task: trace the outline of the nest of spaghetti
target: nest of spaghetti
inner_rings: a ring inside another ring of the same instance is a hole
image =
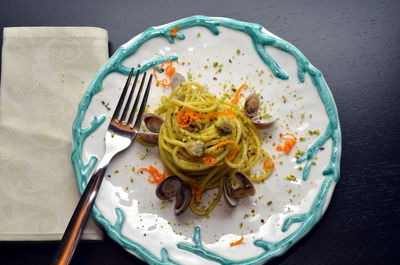
[[[256,194],[253,182],[260,182],[268,177],[272,171],[272,167],[264,167],[264,174],[252,177],[249,172],[253,166],[260,161],[261,156],[265,158],[264,164],[273,163],[268,154],[262,150],[257,128],[252,120],[238,103],[239,92],[230,100],[225,97],[218,98],[197,82],[189,81],[182,83],[173,90],[169,97],[162,97],[160,106],[155,112],[163,119],[158,136],[158,145],[161,159],[171,176],[166,178],[158,185],[156,193],[159,198],[165,200],[176,197],[175,214],[179,215],[189,206],[192,212],[198,215],[207,216],[218,204],[223,195],[228,205],[233,207],[237,205],[239,200]],[[211,195],[207,192],[211,190],[216,191]]]

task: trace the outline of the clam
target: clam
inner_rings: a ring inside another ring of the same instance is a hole
[[[233,207],[237,205],[239,199],[245,198],[251,196],[255,195],[255,189],[249,178],[244,174],[240,172],[236,172],[234,175],[225,177],[224,182],[224,193],[225,201],[226,201],[228,205]]]
[[[267,128],[272,125],[275,121],[275,119],[271,116],[269,116],[266,118],[261,117],[257,116],[259,117],[254,117],[251,119],[254,126],[259,129],[263,129]]]
[[[257,116],[260,106],[260,99],[258,95],[254,93],[247,97],[245,102],[244,109],[247,116],[250,117],[252,122],[256,128],[260,129],[264,129],[270,126],[275,120],[270,116],[266,114],[264,115],[267,117]]]
[[[145,113],[143,116],[143,121],[145,125],[145,127],[151,132],[139,132],[138,135],[144,142],[155,145],[158,144],[158,136],[160,129],[161,126],[163,122],[163,119],[159,116],[153,113]]]
[[[233,129],[233,127],[231,123],[228,119],[222,119],[215,125],[218,131],[221,135],[228,135],[232,133]]]
[[[176,198],[175,206],[174,207],[174,211],[175,215],[180,215],[185,211],[189,204],[191,197],[191,191],[189,187],[185,184],[183,182],[178,176],[171,176],[164,179],[157,187],[156,191],[156,195],[159,199],[164,200],[168,200],[174,197]]]
[[[186,143],[186,147],[185,148],[188,154],[195,157],[202,157],[204,153],[205,147],[205,145],[203,141],[199,140],[190,140]]]
[[[163,122],[163,119],[159,116],[153,113],[145,113],[143,116],[143,121],[146,127],[150,132],[155,133],[159,133],[161,126]]]
[[[228,206],[232,207],[236,207],[238,204],[238,199],[233,198],[232,193],[232,191],[230,183],[230,177],[226,177],[224,178],[223,193],[225,201],[226,202]]]
[[[258,111],[260,107],[260,100],[259,96],[255,93],[253,93],[246,98],[244,108],[245,112],[248,117],[252,117],[256,116]]]
[[[176,71],[172,77],[171,82],[171,88],[174,89],[180,85],[181,83],[186,81],[184,76],[181,74],[177,72]]]
[[[139,138],[145,142],[152,145],[157,145],[158,143],[158,135],[160,134],[156,133],[144,132],[139,132],[138,135]]]

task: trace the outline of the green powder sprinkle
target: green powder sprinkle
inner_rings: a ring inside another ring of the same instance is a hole
[[[286,175],[285,180],[292,181],[297,181],[296,177],[292,174],[291,174],[287,176]]]

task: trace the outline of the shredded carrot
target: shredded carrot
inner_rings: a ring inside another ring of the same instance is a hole
[[[228,157],[228,161],[229,160],[233,159],[236,155],[238,151],[238,145],[235,141],[231,140],[226,140],[228,141],[223,141],[214,146],[212,150],[212,153],[215,152],[216,149],[225,144],[231,143],[235,144],[235,149],[233,153]]]
[[[170,35],[172,36],[176,36],[177,34],[176,28],[171,28],[170,31]]]
[[[170,87],[173,74],[175,73],[176,69],[173,65],[173,64],[172,60],[168,60],[168,64],[164,69],[164,65],[166,64],[162,64],[154,68],[153,69],[153,75],[157,83],[159,83],[163,86],[166,87]],[[158,72],[157,74],[159,68],[166,70],[163,72],[165,72],[168,77],[169,78],[159,79],[158,74]]]
[[[201,114],[197,112],[190,110],[182,110],[177,113],[177,122],[179,126],[179,127],[184,128],[190,126],[190,125],[194,119],[195,120],[202,118],[207,118],[219,115],[224,115],[234,117],[234,113],[232,112],[215,112],[207,114]]]
[[[236,104],[239,102],[239,97],[241,92],[243,88],[247,87],[247,84],[242,84],[235,93],[233,99],[232,98],[231,103]]]
[[[156,183],[160,183],[162,180],[166,178],[166,174],[164,173],[161,174],[155,167],[151,166],[148,168],[140,168],[139,171],[140,172],[146,171],[150,173],[152,177],[151,179],[149,176],[148,181],[149,182],[153,184]]]
[[[271,160],[273,159],[266,159],[265,161],[264,159],[263,165],[265,169],[271,169],[275,167],[275,163]]]
[[[172,78],[172,77],[174,74],[176,69],[175,68],[172,64],[172,61],[168,61],[171,63],[166,67],[165,71],[166,73],[170,78],[171,80]]]
[[[182,110],[177,113],[177,122],[179,126],[180,127],[182,128],[189,127],[197,113],[191,110]]]
[[[278,145],[276,148],[277,151],[285,151],[286,153],[290,153],[290,152],[295,144],[296,144],[297,140],[297,139],[294,134],[288,133],[284,134],[280,134],[280,138],[288,137],[288,136],[292,138],[287,140],[286,140],[283,145]]]
[[[182,27],[178,25],[178,26],[171,28],[169,33],[171,37],[172,35],[174,38],[177,34],[177,30],[181,28]]]
[[[212,157],[203,157],[203,162],[206,164],[210,166],[214,166],[216,162],[216,159]]]
[[[197,186],[191,186],[192,190],[193,195],[194,193],[195,202],[199,202],[201,201],[201,197],[202,191],[203,191],[201,187]]]
[[[230,246],[235,246],[240,244],[244,241],[244,237],[243,236],[238,240],[230,243]]]

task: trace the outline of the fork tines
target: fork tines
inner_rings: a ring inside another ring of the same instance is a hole
[[[131,108],[131,103],[137,84],[140,73],[140,67],[137,67],[135,72],[135,68],[132,68],[130,72],[119,100],[114,112],[112,119],[118,122],[122,122],[124,125],[127,124],[131,125],[131,129],[133,127],[140,126],[143,114],[147,101],[152,80],[152,74],[150,74],[147,84],[144,96],[138,112],[137,117],[135,124],[132,124],[139,102],[146,78],[147,74],[145,71],[143,75],[140,83],[139,90],[137,91],[135,100]],[[126,101],[125,98],[128,92],[131,81],[133,75],[135,75],[133,84]],[[122,115],[121,112],[122,106],[126,106],[123,108]],[[129,110],[130,111],[129,117],[127,118]]]

